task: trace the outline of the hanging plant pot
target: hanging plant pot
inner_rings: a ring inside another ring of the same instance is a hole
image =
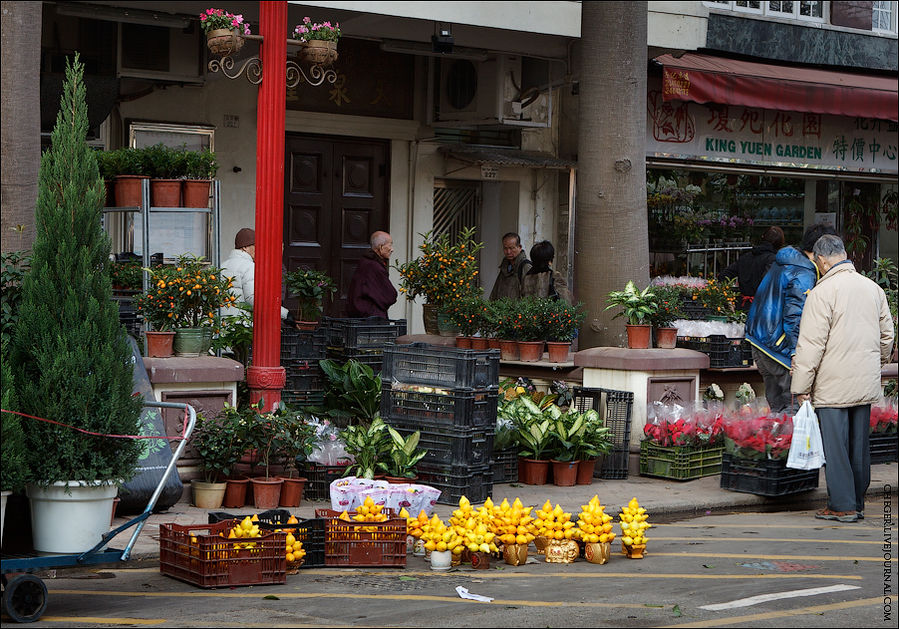
[[[212,53],[225,56],[236,53],[242,48],[245,42],[244,37],[240,35],[236,29],[232,30],[226,29],[218,29],[207,32],[207,46]]]
[[[548,350],[549,362],[556,363],[562,363],[567,361],[571,344],[571,342],[559,342],[547,341],[546,343]]]
[[[175,179],[151,179],[150,185],[151,191],[151,207],[164,207],[168,208],[175,207],[181,207],[181,180]]]
[[[142,180],[150,178],[145,176],[131,175],[117,175],[114,180],[114,207],[140,207],[142,204]]]
[[[518,345],[520,360],[524,362],[538,362],[542,358],[544,341],[519,341]]]
[[[209,205],[211,180],[184,180],[182,183],[182,202],[184,207],[193,208],[207,208]]]
[[[298,61],[313,65],[330,66],[338,59],[337,44],[335,41],[313,40],[302,43],[297,55]]]
[[[650,347],[651,333],[652,325],[636,325],[626,324],[628,343],[628,347],[632,349],[647,349]]]
[[[173,356],[173,343],[176,332],[148,331],[145,333],[146,343],[146,353],[147,357],[157,357],[165,358]]]
[[[678,329],[674,327],[660,327],[655,329],[656,337],[656,347],[663,349],[674,349],[676,346]]]

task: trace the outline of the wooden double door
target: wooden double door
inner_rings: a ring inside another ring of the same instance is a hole
[[[337,282],[338,290],[332,302],[324,304],[326,316],[346,316],[346,296],[352,276],[363,253],[370,248],[369,237],[376,230],[389,231],[388,197],[389,193],[389,143],[384,141],[287,134],[285,146],[284,263],[289,272],[298,268],[317,269],[325,272]],[[295,313],[296,300],[288,298],[286,305]]]

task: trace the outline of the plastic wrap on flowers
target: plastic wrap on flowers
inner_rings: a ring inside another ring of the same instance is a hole
[[[666,405],[656,401],[648,407],[647,422],[644,428],[644,436],[660,446],[697,446],[716,445],[722,442],[724,431],[724,423],[723,408],[705,409],[701,403],[673,404]]]
[[[871,433],[876,434],[897,434],[897,418],[898,418],[896,398],[890,400],[884,400],[879,404],[872,406],[870,420],[870,425]]]
[[[792,417],[786,414],[772,415],[754,410],[749,404],[737,412],[724,418],[725,452],[736,458],[754,460],[785,460],[788,456],[792,438]]]

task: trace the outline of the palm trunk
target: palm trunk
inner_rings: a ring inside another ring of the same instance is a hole
[[[647,70],[647,2],[582,2],[582,58],[580,88],[577,195],[578,203],[575,225],[575,291],[587,307],[588,317],[581,329],[579,348],[623,344],[624,320],[611,321],[615,311],[604,311],[606,295],[613,290],[621,290],[629,279],[642,288],[648,283],[649,263],[645,179],[646,80]]]

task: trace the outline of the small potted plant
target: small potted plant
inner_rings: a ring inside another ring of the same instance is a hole
[[[341,35],[339,24],[328,21],[321,23],[313,23],[310,17],[306,16],[301,23],[295,26],[292,36],[303,44],[298,55],[298,59],[314,65],[330,66],[338,59],[337,43]]]
[[[340,437],[345,445],[346,452],[354,458],[354,463],[347,467],[347,474],[354,473],[357,477],[372,479],[390,445],[390,437],[387,431],[387,426],[380,417],[376,417],[368,426],[358,425],[350,425],[340,431]]]
[[[542,300],[543,312],[544,333],[548,350],[550,362],[559,363],[563,362],[567,359],[572,341],[586,315],[583,304],[572,305],[563,300],[546,299]]]
[[[220,9],[210,8],[199,15],[201,25],[207,37],[207,46],[212,53],[225,56],[238,52],[243,46],[245,41],[244,37],[250,34],[249,24],[245,22],[242,14],[233,14]]]
[[[656,339],[656,346],[663,349],[672,349],[676,347],[678,329],[672,326],[673,322],[684,317],[682,309],[682,291],[675,286],[653,286],[657,301],[657,311],[650,315],[649,319],[654,328]]]
[[[322,271],[301,268],[284,274],[286,285],[290,294],[297,298],[297,309],[296,320],[301,329],[315,329],[322,315],[323,300],[332,296],[337,288],[332,278]]]
[[[482,349],[487,349],[487,337],[473,337],[482,328],[488,305],[478,296],[472,295],[461,298],[448,307],[448,314],[459,330],[460,335],[457,337],[456,346],[461,348]]]
[[[517,341],[520,335],[521,324],[517,310],[517,301],[507,298],[489,302],[488,311],[488,320],[499,343],[501,354],[501,359],[505,361],[517,361],[520,357],[519,349]]]
[[[516,301],[516,309],[513,316],[517,326],[517,336],[520,360],[527,362],[537,362],[542,358],[544,345],[545,326],[544,319],[544,299],[531,297],[526,297]]]
[[[182,199],[184,207],[195,208],[206,208],[209,204],[211,180],[215,177],[218,168],[218,164],[214,153],[207,148],[197,151],[184,151],[182,157],[184,163],[183,170],[185,178],[182,183]]]
[[[184,174],[182,152],[171,148],[161,143],[142,149],[141,155],[144,162],[144,171],[151,176],[150,189],[152,207],[181,207],[181,178]]]
[[[2,441],[0,441],[0,502],[0,540],[2,540],[2,529],[5,518],[6,503],[8,496],[24,487],[27,471],[25,437],[23,433],[19,416],[9,412],[2,412]],[[7,340],[3,337],[0,352],[2,356],[2,396],[2,408],[10,411],[15,409],[15,397],[11,364],[11,359]]]
[[[544,417],[537,407],[531,403],[538,412],[515,422],[518,433],[517,437],[520,449],[519,456],[522,463],[520,470],[519,480],[525,484],[534,485],[542,485],[546,483],[550,460],[547,458],[552,444],[552,436],[550,419]],[[521,398],[527,403],[527,398]]]
[[[609,305],[604,309],[608,310],[619,306],[622,310],[614,318],[624,316],[627,320],[628,347],[632,349],[644,349],[649,348],[651,331],[651,318],[658,310],[657,300],[649,285],[640,292],[636,287],[633,281],[628,281],[624,290],[610,292],[607,299]]]
[[[390,442],[382,461],[378,462],[377,466],[387,474],[387,481],[393,483],[404,483],[417,478],[415,465],[428,454],[426,450],[418,449],[420,437],[420,431],[415,431],[404,439],[393,427],[387,426]]]
[[[268,412],[261,412],[262,402],[250,406],[252,413],[248,416],[247,437],[248,444],[253,452],[252,469],[262,468],[265,474],[251,477],[254,503],[257,509],[273,509],[279,505],[283,478],[271,475],[272,462],[276,463],[279,455],[285,446],[291,444],[291,434],[288,428],[283,408]]]
[[[191,439],[191,443],[200,459],[200,463],[204,476],[204,480],[193,480],[191,484],[194,502],[197,507],[209,509],[217,509],[221,507],[227,486],[226,480],[234,474],[235,467],[246,450],[245,422],[236,408],[226,405],[222,411],[212,418],[198,415],[196,428]]]
[[[141,150],[130,148],[123,148],[115,151],[111,151],[106,158],[107,162],[107,172],[114,175],[114,189],[115,207],[142,207],[142,180],[150,178],[146,170]],[[107,204],[111,203],[107,199]]]
[[[280,507],[300,507],[302,497],[307,478],[303,477],[295,478],[294,474],[296,469],[295,463],[298,458],[305,460],[312,451],[315,443],[316,435],[315,428],[308,423],[308,416],[302,411],[289,411],[285,408],[281,408],[284,419],[282,445],[280,453],[286,461],[287,476],[282,477],[282,482],[280,501]]]

